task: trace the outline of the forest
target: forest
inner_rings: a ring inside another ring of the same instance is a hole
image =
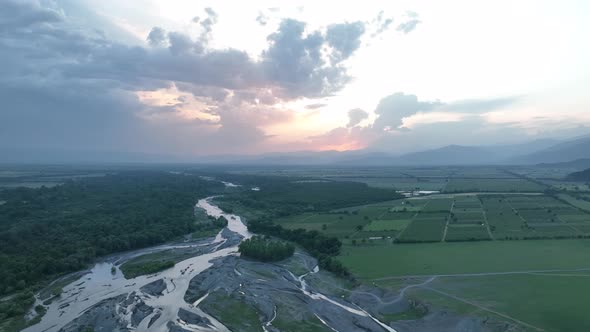
[[[345,207],[398,199],[403,197],[393,190],[370,187],[363,183],[353,182],[319,180],[307,178],[225,174],[218,176],[230,181],[245,184],[251,183],[259,187],[260,191],[246,190],[237,191],[233,194],[224,196],[218,200],[242,205],[247,208],[262,211],[265,215],[278,217],[296,214],[308,211],[325,211]]]
[[[0,265],[0,295],[25,290],[50,277],[82,269],[97,257],[116,252],[154,245],[198,230],[193,208],[197,200],[222,191],[224,186],[216,181],[205,181],[196,176],[173,174],[155,171],[134,171],[78,180],[71,180],[63,185],[50,188],[43,187],[38,189],[19,188],[0,191],[0,199],[6,202],[0,206]]]
[[[288,230],[268,220],[261,219],[259,220],[251,220],[248,226],[250,231],[260,234],[277,237],[289,241],[293,242],[301,246],[311,254],[318,259],[318,263],[320,267],[336,274],[342,277],[351,277],[350,272],[337,260],[333,258],[339,254],[342,246],[341,241],[334,237],[328,237],[316,231],[309,231],[302,229]]]
[[[273,240],[268,237],[262,236],[253,236],[252,238],[244,240],[239,246],[239,251],[243,257],[250,258],[265,262],[279,261],[292,256],[294,252],[295,248],[292,244],[283,241]]]

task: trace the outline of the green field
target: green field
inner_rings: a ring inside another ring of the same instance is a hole
[[[369,231],[386,231],[390,230],[401,231],[405,229],[412,220],[406,220],[403,219],[399,220],[374,220],[363,229]]]
[[[422,287],[410,288],[406,294],[419,302],[430,304],[434,309],[445,308],[458,313],[481,316],[512,323],[526,330],[565,331],[590,331],[590,318],[587,314],[590,274],[590,240],[583,239],[590,236],[590,194],[584,192],[586,186],[559,181],[569,171],[528,167],[519,167],[509,170],[492,167],[442,167],[428,168],[367,169],[362,176],[351,177],[353,171],[343,170],[337,174],[315,171],[323,176],[366,183],[373,187],[395,188],[399,190],[442,190],[443,194],[409,198],[337,210],[333,213],[314,214],[310,213],[278,219],[278,223],[288,228],[306,228],[339,237],[345,244],[338,258],[361,282],[395,290],[408,285],[424,282],[435,276],[433,281]]]
[[[576,197],[566,194],[558,194],[559,198],[578,208],[582,209],[586,211],[590,211],[590,201],[588,200],[582,199],[582,197],[588,199],[589,197],[585,195],[581,197]]]
[[[536,241],[495,241],[448,243],[397,244],[361,246],[346,246],[339,259],[364,282],[396,290],[406,285],[422,283],[433,275],[439,275],[430,283],[422,287],[409,289],[407,295],[423,303],[429,303],[438,309],[443,308],[459,313],[489,317],[510,322],[526,330],[565,331],[585,331],[590,325],[590,318],[587,314],[590,290],[590,240],[540,240]]]
[[[372,279],[397,276],[499,272],[562,269],[590,268],[590,240],[539,240],[537,241],[492,241],[447,243],[395,244],[364,246],[344,246],[340,260],[356,275],[363,279]]]
[[[567,331],[590,331],[590,318],[587,309],[590,304],[590,298],[581,294],[590,294],[589,271],[581,273],[555,273],[533,274],[499,275],[490,276],[438,278],[425,288],[411,289],[409,293],[410,296],[436,305],[467,314],[478,314],[484,316],[491,316],[501,320],[512,322],[528,330],[541,330],[558,332]],[[388,287],[387,283],[379,284]],[[502,316],[497,315],[492,312],[500,313]]]
[[[482,225],[469,225],[461,224],[459,225],[449,225],[447,233],[445,239],[445,241],[449,242],[454,241],[465,241],[466,239],[472,241],[485,240],[489,240],[491,239],[488,232],[486,227]]]
[[[508,178],[504,179],[496,178],[483,179],[461,178],[452,178],[445,188],[444,192],[542,192],[545,188],[545,187],[529,180],[517,178]]]
[[[319,231],[342,240],[351,239],[366,239],[378,237],[391,238],[397,242],[408,243],[420,242],[498,240],[507,240],[567,238],[590,236],[590,214],[570,204],[562,197],[557,198],[550,196],[535,194],[443,194],[398,200],[342,209],[323,213],[305,213],[274,220],[288,229],[300,228]],[[580,199],[581,204],[587,202]]]

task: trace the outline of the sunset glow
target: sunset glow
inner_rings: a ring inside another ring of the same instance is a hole
[[[2,118],[6,136],[24,146],[35,144],[19,127],[25,123],[42,136],[47,147],[74,148],[78,145],[183,155],[242,154],[276,152],[361,149],[399,153],[412,149],[411,141],[423,149],[461,143],[444,133],[451,129],[460,138],[483,132],[468,139],[472,145],[528,141],[547,136],[571,137],[584,133],[590,123],[586,86],[590,85],[590,49],[584,32],[590,28],[584,12],[588,5],[562,6],[552,2],[521,1],[517,3],[505,1],[483,4],[457,0],[444,4],[434,1],[367,2],[361,4],[339,4],[335,11],[331,2],[303,1],[276,8],[273,2],[160,1],[124,2],[109,0],[98,2],[89,0],[48,2],[32,0],[18,10],[38,11],[39,22],[22,22],[26,27],[14,27],[5,34],[3,80],[8,102],[19,95],[40,97],[28,98],[30,111],[22,110]],[[19,46],[22,31],[28,31],[26,36],[36,48]],[[26,58],[29,75],[11,69]],[[108,128],[111,142],[103,139],[95,124]],[[53,108],[36,115],[39,125],[27,116],[47,107]],[[42,61],[36,61],[35,54],[42,48],[48,49]],[[55,37],[57,32],[72,39],[64,43]],[[73,124],[58,130],[51,125]]]

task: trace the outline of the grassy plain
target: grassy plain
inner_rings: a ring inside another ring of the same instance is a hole
[[[339,259],[358,277],[364,279],[374,279],[394,276],[417,275],[428,275],[502,272],[539,270],[590,268],[590,241],[574,239],[575,240],[498,241],[442,243],[396,244],[345,246]]]
[[[542,330],[558,332],[567,331],[590,331],[590,317],[587,313],[587,309],[590,304],[590,297],[581,294],[590,294],[589,271],[582,273],[557,273],[535,274],[500,275],[475,277],[439,278],[424,288],[409,291],[410,296],[464,313],[473,313],[485,316],[491,316],[516,323],[526,329],[535,331],[535,327]],[[501,313],[504,317],[495,316],[491,311]]]
[[[503,179],[499,178],[484,178],[480,179],[468,178],[452,178],[449,183],[445,188],[444,192],[539,192],[543,191],[546,187],[528,180],[519,178],[507,178]]]
[[[444,194],[410,198],[337,210],[333,213],[311,213],[277,219],[284,227],[313,229],[341,239],[345,244],[338,259],[362,281],[395,290],[426,281],[433,275],[438,275],[433,281],[422,287],[410,288],[406,294],[420,301],[432,304],[435,308],[446,307],[456,312],[510,321],[526,330],[565,331],[590,331],[590,319],[587,313],[590,290],[590,241],[582,238],[590,236],[590,205],[586,199],[586,186],[559,180],[571,171],[558,169],[527,167],[502,168],[492,167],[434,167],[418,168],[365,169],[355,174],[355,170],[314,170],[314,177],[363,182],[370,186],[406,190],[441,190]],[[546,194],[546,190],[560,190],[555,196]]]
[[[397,244],[356,246],[346,246],[339,259],[356,275],[365,282],[396,290],[411,283],[418,284],[427,280],[428,276],[440,275],[423,287],[409,289],[407,295],[424,303],[428,303],[439,309],[446,308],[459,313],[489,317],[511,322],[528,331],[587,331],[590,327],[590,318],[587,314],[590,290],[590,240],[499,241],[444,243]]]

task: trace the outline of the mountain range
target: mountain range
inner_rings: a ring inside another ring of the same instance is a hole
[[[567,140],[543,139],[518,144],[479,146],[453,145],[427,150],[398,155],[384,151],[357,150],[351,151],[309,151],[278,153],[269,153],[257,155],[224,155],[197,157],[130,152],[108,151],[44,149],[40,148],[28,149],[0,149],[0,164],[81,163],[187,163],[265,165],[322,165],[355,166],[397,166],[424,165],[428,166],[443,165],[530,165],[539,164],[547,166],[554,164],[566,164],[575,169],[584,169],[590,167],[590,135]]]

